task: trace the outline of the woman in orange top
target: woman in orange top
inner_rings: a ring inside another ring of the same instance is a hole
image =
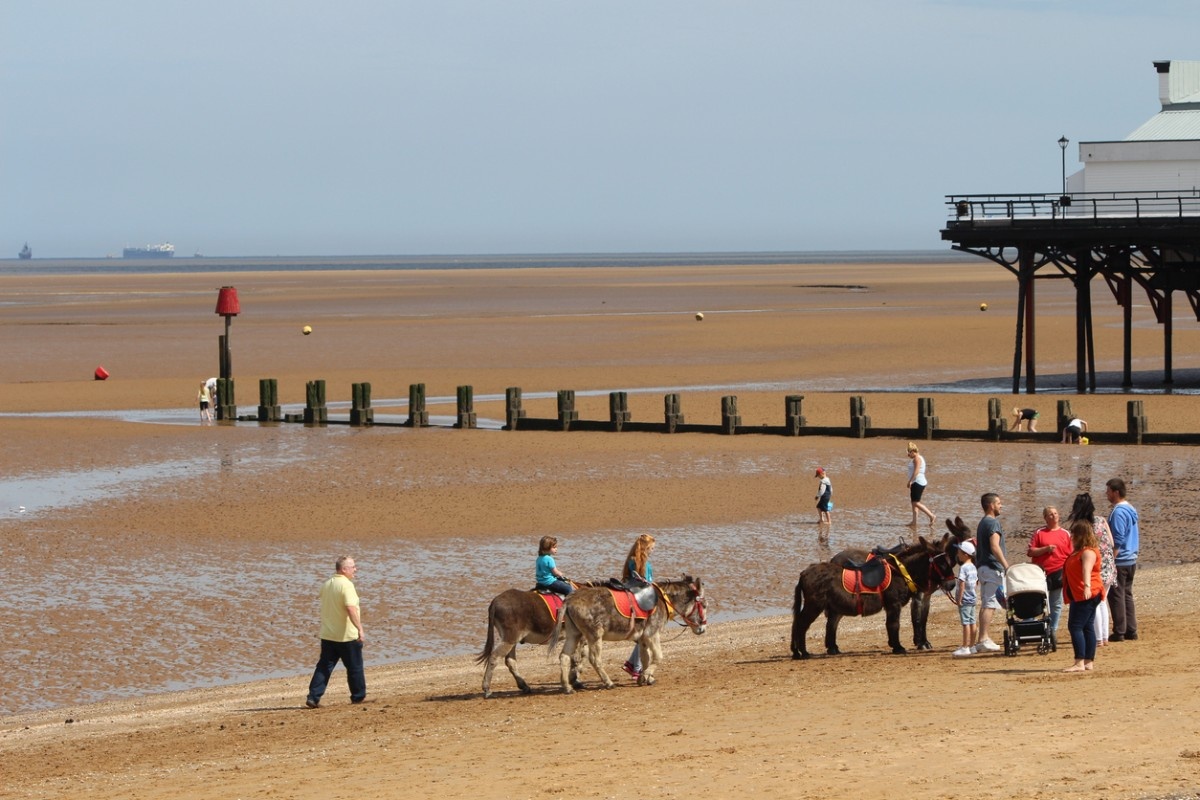
[[[1096,651],[1096,637],[1094,621],[1097,607],[1104,597],[1104,585],[1101,578],[1099,545],[1091,521],[1080,518],[1072,523],[1070,530],[1074,552],[1068,557],[1064,565],[1063,599],[1069,604],[1068,625],[1074,651],[1075,664],[1063,672],[1080,672],[1092,670]]]

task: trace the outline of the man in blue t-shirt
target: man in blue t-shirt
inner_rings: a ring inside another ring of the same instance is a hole
[[[1135,603],[1132,588],[1136,570],[1139,547],[1139,516],[1137,511],[1126,499],[1126,485],[1122,478],[1114,478],[1106,482],[1106,496],[1112,507],[1109,518],[1109,527],[1113,536],[1117,582],[1109,591],[1108,598],[1113,628],[1109,641],[1116,642],[1138,639]]]
[[[984,514],[977,528],[976,549],[980,605],[976,643],[972,649],[974,653],[997,652],[1003,649],[988,636],[989,624],[996,609],[1002,608],[997,592],[1004,586],[1004,578],[1008,565],[1005,553],[1005,537],[999,518],[1002,507],[1001,498],[996,493],[986,493],[981,496],[981,506]]]

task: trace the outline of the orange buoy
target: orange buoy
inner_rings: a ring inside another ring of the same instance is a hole
[[[102,381],[107,379],[110,374],[103,366],[98,366],[94,373],[94,379],[98,381]]]

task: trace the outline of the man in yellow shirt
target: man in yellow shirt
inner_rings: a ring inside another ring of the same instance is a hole
[[[356,567],[354,559],[348,556],[340,556],[335,563],[335,574],[322,584],[320,592],[320,626],[321,654],[312,677],[306,702],[307,708],[317,708],[324,693],[331,673],[340,659],[346,669],[352,703],[362,703],[366,696],[366,686],[362,654],[364,632],[360,614],[359,598],[353,583]]]

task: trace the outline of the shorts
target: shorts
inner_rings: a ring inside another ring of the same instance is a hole
[[[926,487],[924,484],[919,484],[914,482],[910,487],[910,500],[915,503],[920,502],[924,491]]]
[[[993,568],[988,566],[983,566],[978,569],[979,587],[979,596],[982,602],[980,607],[992,609],[1000,609],[1004,607],[997,597],[997,592],[1004,584],[1003,575]]]
[[[818,502],[816,506],[817,510],[824,512],[830,511],[832,507],[832,502],[828,500],[823,500]]]
[[[209,402],[207,401],[201,401],[199,405],[201,411],[202,410],[207,410],[209,407]]]
[[[959,607],[960,621],[962,625],[974,625],[977,621],[977,607],[974,603],[968,604],[965,603]]]
[[[1068,436],[1073,443],[1079,443],[1082,432],[1082,428],[1075,426],[1068,426],[1066,429]]]

